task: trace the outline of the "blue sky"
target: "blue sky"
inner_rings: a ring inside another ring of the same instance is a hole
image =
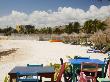
[[[90,6],[90,5],[94,5],[98,7],[105,6],[110,4],[110,2],[106,0],[104,0],[101,2],[99,2],[95,0],[0,0],[0,16],[6,15],[11,13],[13,11],[11,10],[16,10],[22,12],[31,13],[33,11],[37,10],[41,11],[46,10],[44,11],[50,10],[55,11],[59,8],[57,7],[69,7],[76,8],[80,8],[84,10],[88,10]]]
[[[91,19],[95,19],[104,20],[109,17],[110,17],[110,1],[106,0],[102,0],[102,2],[101,2],[94,0],[0,0],[0,27],[5,28],[3,27],[12,26],[16,26],[18,24],[31,24],[36,26],[37,27],[51,26],[62,25],[68,24],[70,22],[75,22],[77,21],[81,23],[82,24],[87,20]]]

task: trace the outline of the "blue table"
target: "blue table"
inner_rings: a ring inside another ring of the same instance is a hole
[[[17,73],[21,74],[22,75],[34,75],[32,76],[37,75],[43,77],[51,78],[51,81],[54,82],[54,74],[55,72],[53,67],[46,66],[44,67],[32,67],[22,66],[18,66],[14,68],[7,74],[10,76],[10,82],[12,82],[12,79],[16,79],[17,77]]]
[[[104,69],[105,65],[104,61],[102,61],[98,59],[70,59],[69,62],[72,66],[73,80],[71,81],[76,82],[75,77],[75,73],[77,69],[81,68],[81,63],[84,62],[97,63],[98,64],[101,69],[102,67],[102,77],[104,77]]]

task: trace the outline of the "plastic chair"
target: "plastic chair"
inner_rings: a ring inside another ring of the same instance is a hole
[[[92,80],[92,82],[96,82],[97,73],[98,69],[98,64],[94,63],[85,62],[81,63],[81,70],[80,77],[81,77],[83,76],[81,75],[84,71],[85,76],[84,77],[86,81],[81,81],[81,78],[79,78],[78,82],[79,81],[80,82],[84,82]]]

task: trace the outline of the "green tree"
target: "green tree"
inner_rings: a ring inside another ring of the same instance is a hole
[[[40,31],[37,27],[35,30],[36,35],[37,34],[41,33],[40,32]]]
[[[92,33],[96,32],[100,30],[102,30],[102,31],[106,29],[106,24],[103,24],[105,23],[100,21],[100,20],[94,19],[96,20],[89,20],[85,22],[83,27],[84,31],[84,32],[88,33]]]
[[[65,30],[64,28],[65,32],[65,33],[70,34],[73,32],[73,23],[69,23],[69,25],[66,25]]]
[[[56,27],[53,31],[53,33],[57,34],[61,34],[62,33],[61,29],[57,27],[57,29]]]
[[[73,26],[73,32],[78,33],[79,33],[80,27],[80,23],[79,22],[75,22]]]
[[[44,28],[41,28],[40,31],[41,34],[47,34],[47,30],[44,26]]]
[[[47,27],[47,32],[48,34],[52,34],[52,28],[51,27]]]
[[[4,35],[9,36],[7,35],[11,35],[11,32],[12,34],[14,29],[11,27],[6,27],[8,28],[4,28],[3,31]]]
[[[97,26],[98,29],[104,31],[107,27],[107,26],[103,21],[101,24],[100,22]]]
[[[8,78],[9,77],[5,76],[4,82],[8,82]]]
[[[31,25],[25,25],[25,33],[28,34],[35,33],[35,26]]]
[[[83,27],[84,31],[84,32],[89,33],[91,33],[92,29],[92,20],[89,20],[85,22]]]

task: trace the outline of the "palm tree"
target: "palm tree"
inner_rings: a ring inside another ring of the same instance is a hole
[[[92,31],[92,20],[89,20],[85,22],[83,28],[85,33],[91,33]]]
[[[100,30],[103,30],[101,31],[105,30],[107,25],[103,22],[99,21],[101,20],[94,19],[96,20],[89,20],[85,22],[83,28],[86,33],[92,33],[96,32]]]
[[[47,32],[48,34],[52,34],[52,28],[51,27],[47,27]]]
[[[60,27],[59,29],[58,27],[54,29],[53,32],[53,33],[57,34],[61,34],[62,33],[60,29]]]
[[[65,32],[65,33],[70,34],[73,32],[73,23],[71,23],[73,22],[69,23],[69,25],[66,25],[65,30],[64,28]]]
[[[79,33],[80,27],[80,23],[79,22],[75,22],[73,26],[73,30],[75,33]]]
[[[9,36],[7,35],[11,35],[11,33],[13,33],[14,28],[10,27],[6,27],[8,28],[4,28],[3,31],[4,35]]]

